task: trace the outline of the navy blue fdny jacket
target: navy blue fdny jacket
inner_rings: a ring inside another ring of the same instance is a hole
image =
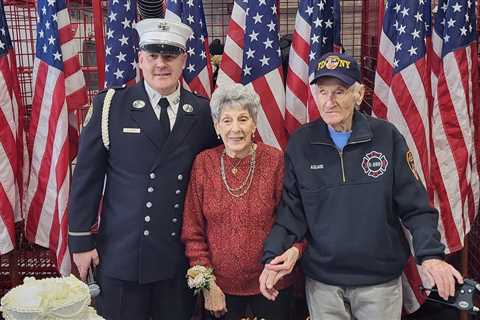
[[[285,175],[283,197],[278,209],[277,221],[265,243],[263,262],[267,262],[288,248],[292,243],[307,238],[308,245],[302,259],[303,268],[306,276],[318,281],[337,286],[361,286],[379,284],[400,276],[409,256],[409,246],[402,228],[402,224],[412,233],[416,258],[419,262],[428,257],[443,257],[444,250],[437,227],[439,213],[429,205],[427,193],[418,177],[413,160],[404,138],[392,124],[355,112],[351,136],[343,151],[338,151],[329,135],[327,125],[321,119],[299,128],[289,140],[285,157]]]
[[[164,145],[160,122],[155,115],[142,82],[132,87],[116,90],[110,107],[108,124],[109,146],[108,151],[102,142],[101,123],[105,92],[94,98],[92,117],[82,131],[77,165],[74,171],[69,206],[69,246],[72,252],[83,252],[95,248],[99,251],[101,272],[111,277],[123,280],[145,283],[167,279],[184,272],[188,264],[180,237],[184,200],[194,157],[201,151],[217,144],[208,101],[182,89],[175,124]],[[97,234],[91,234],[91,228],[95,225],[105,177],[106,181],[100,226]]]

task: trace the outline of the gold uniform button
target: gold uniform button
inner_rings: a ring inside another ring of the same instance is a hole
[[[150,216],[145,216],[144,220],[146,221],[144,222],[150,222],[151,219]]]
[[[179,181],[183,180],[183,175],[181,174],[180,173],[177,177],[177,178]]]
[[[151,178],[149,179],[153,179],[151,180],[155,179],[156,176],[155,173],[151,172],[153,173],[150,173],[149,177]]]
[[[144,236],[149,236],[149,230],[144,230]]]
[[[181,190],[177,189],[175,192],[177,195],[181,193]]]
[[[174,233],[173,231],[171,234],[172,237],[175,237],[176,235],[175,231]]]
[[[177,218],[173,218],[172,221],[173,223],[177,223],[178,221],[178,219]]]
[[[174,207],[176,209],[180,208],[179,207],[179,204],[175,204]]]
[[[152,187],[148,187],[147,191],[150,193],[152,193],[154,190],[154,188]]]
[[[151,208],[152,207],[152,203],[151,202],[147,202],[146,205],[147,208]]]

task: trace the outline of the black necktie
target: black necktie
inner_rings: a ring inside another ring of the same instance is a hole
[[[161,109],[160,116],[160,124],[162,132],[162,133],[166,139],[169,136],[170,132],[170,124],[169,117],[167,111],[168,106],[169,108],[169,103],[167,99],[168,98],[161,98],[159,102],[159,105]]]

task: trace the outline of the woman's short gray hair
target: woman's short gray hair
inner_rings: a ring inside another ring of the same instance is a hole
[[[256,123],[258,111],[260,107],[260,99],[256,92],[250,88],[238,83],[226,85],[217,87],[213,94],[210,102],[213,121],[217,122],[224,108],[229,106],[238,105],[247,109],[254,122]]]

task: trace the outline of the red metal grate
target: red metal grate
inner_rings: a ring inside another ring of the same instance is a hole
[[[362,11],[363,24],[362,22],[361,49],[361,60],[362,80],[366,87],[366,96],[362,108],[369,112],[370,112],[372,107],[372,96],[374,84],[375,71],[377,58],[379,35],[379,30],[381,21],[379,21],[380,12],[379,11],[379,0],[364,0]]]

